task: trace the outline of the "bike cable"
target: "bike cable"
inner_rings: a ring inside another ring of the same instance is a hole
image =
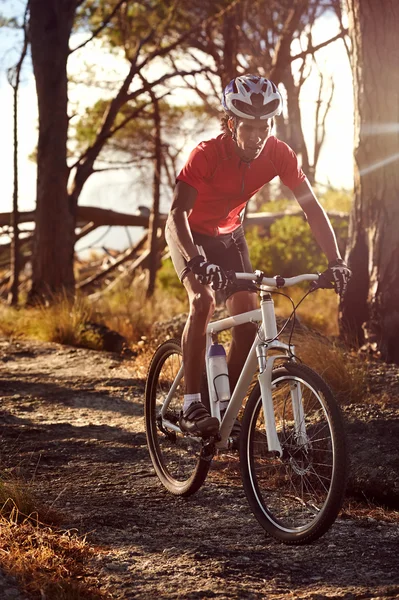
[[[282,292],[273,291],[272,293],[280,295],[286,298],[290,301],[293,308],[291,313],[287,319],[284,324],[278,332],[275,337],[267,340],[262,338],[260,334],[260,325],[258,331],[258,336],[261,341],[265,343],[270,343],[274,341],[279,338],[286,328],[292,319],[292,324],[287,345],[289,349],[290,357],[291,358],[295,357],[301,363],[301,359],[294,355],[291,349],[292,343],[291,344],[293,333],[295,328],[296,320],[296,312],[301,303],[305,300],[307,296],[315,290],[311,289],[306,292],[306,293],[296,305],[291,297],[286,294]]]

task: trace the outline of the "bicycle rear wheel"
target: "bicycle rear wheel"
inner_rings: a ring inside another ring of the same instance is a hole
[[[151,361],[147,378],[145,394],[145,426],[148,446],[151,459],[156,472],[163,485],[174,495],[188,496],[196,492],[205,480],[209,469],[212,456],[207,456],[202,439],[186,435],[181,432],[178,425],[180,412],[183,406],[184,386],[184,373],[178,381],[175,381],[182,366],[182,353],[180,343],[176,340],[168,340],[159,346]],[[170,400],[162,417],[161,412],[170,393]]]
[[[326,532],[336,519],[344,499],[347,466],[345,436],[342,418],[333,393],[321,377],[304,365],[287,363],[284,367],[274,370],[272,380],[272,393],[277,431],[283,454],[280,459],[268,451],[263,410],[259,384],[255,387],[248,400],[242,423],[240,450],[241,471],[244,489],[249,503],[258,521],[267,532],[275,538],[287,544],[305,544],[314,541]],[[301,392],[303,411],[298,420],[298,410],[294,407],[296,390]],[[294,409],[297,415],[295,420]]]

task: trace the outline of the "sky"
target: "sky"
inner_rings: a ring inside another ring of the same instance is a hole
[[[338,41],[317,53],[318,64],[323,73],[334,78],[335,93],[327,121],[326,140],[322,150],[316,175],[318,181],[339,188],[351,189],[353,185],[353,97],[350,67],[342,41]],[[37,108],[35,84],[30,62],[26,60],[19,97],[19,204],[21,210],[33,210],[35,206],[36,178],[36,165],[28,158],[37,145]],[[9,212],[12,206],[13,172],[12,88],[7,82],[6,69],[17,61],[18,40],[16,34],[0,28],[0,105],[1,125],[0,148],[2,163],[2,193],[0,199],[0,212]],[[80,204],[98,206],[126,212],[135,212],[138,206],[149,202],[149,192],[136,186],[134,172],[119,172],[94,174],[86,184],[81,195]],[[126,65],[94,43],[72,55],[67,68],[70,74],[79,76],[88,66],[95,65],[96,72],[109,80],[119,81],[124,74]],[[304,131],[311,151],[314,128],[315,105],[318,78],[315,70],[303,85],[300,99]],[[81,84],[71,87],[69,94],[72,111],[79,113],[105,94],[103,90]],[[115,228],[98,243],[121,249],[129,245],[131,237],[138,238],[140,231],[130,228],[130,238],[123,229]],[[337,23],[335,18],[323,18],[315,29],[313,43],[321,42],[337,33]],[[100,228],[79,242],[78,250],[95,243],[107,230]],[[203,134],[197,139],[195,131],[181,158],[182,163],[192,148],[204,138]],[[24,6],[23,0],[13,0],[5,5],[10,11]],[[219,125],[216,121],[209,131],[208,138],[216,136],[220,133]],[[171,198],[163,198],[161,209],[166,212]],[[71,41],[71,48],[83,40],[78,34]],[[6,13],[4,3],[0,2],[0,12]],[[179,101],[176,93],[175,102]],[[294,51],[300,51],[298,46]]]

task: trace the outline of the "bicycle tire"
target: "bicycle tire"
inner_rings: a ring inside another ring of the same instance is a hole
[[[268,453],[259,383],[250,395],[243,417],[240,444],[240,462],[242,482],[249,505],[260,524],[272,537],[286,544],[308,544],[319,538],[331,527],[339,513],[344,498],[347,473],[347,461],[345,432],[341,412],[330,388],[320,376],[306,365],[289,362],[272,373],[272,391],[278,436],[283,450],[283,458],[277,458]],[[303,396],[304,417],[302,421],[306,430],[306,436],[295,433],[295,424],[289,387],[300,383]]]
[[[176,340],[168,340],[158,347],[151,361],[148,372],[145,391],[145,408],[144,412],[146,436],[150,457],[157,475],[159,479],[166,489],[174,495],[185,496],[191,495],[199,489],[205,480],[210,467],[211,457],[204,454],[202,440],[188,436],[175,430],[165,428],[159,420],[159,410],[176,376],[182,362],[182,354],[180,342]],[[177,425],[183,402],[184,386],[184,376],[174,394],[167,410],[167,416],[170,421]]]

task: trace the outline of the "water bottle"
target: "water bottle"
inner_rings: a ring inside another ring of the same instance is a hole
[[[209,370],[213,401],[224,403],[228,402],[230,398],[230,387],[227,364],[226,355],[224,348],[220,343],[212,343],[209,349],[208,355],[209,359]]]

